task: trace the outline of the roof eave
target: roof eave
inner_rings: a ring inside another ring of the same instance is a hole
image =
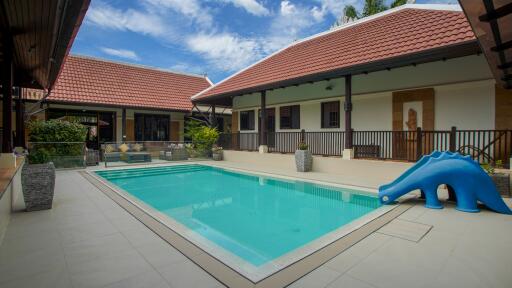
[[[496,81],[498,85],[506,89],[512,89],[512,69],[510,60],[512,56],[512,49],[495,49],[500,46],[512,40],[512,11],[511,13],[512,3],[509,1],[501,1],[481,0],[459,0],[465,14],[476,36]],[[495,5],[495,2],[501,4],[502,6]]]
[[[323,72],[271,83],[209,96],[193,98],[192,101],[194,104],[221,105],[232,105],[232,98],[248,94],[308,83],[343,77],[347,75],[355,75],[386,70],[386,69],[403,67],[415,64],[419,64],[473,55],[481,52],[480,47],[475,39],[459,43],[426,50],[418,52],[361,64]]]
[[[118,104],[107,104],[103,103],[85,102],[58,100],[46,99],[46,103],[52,104],[63,105],[80,106],[93,107],[116,108],[120,109],[123,108],[138,110],[160,111],[165,112],[179,112],[188,113],[192,111],[192,109],[174,108],[153,107],[149,106],[124,105]]]

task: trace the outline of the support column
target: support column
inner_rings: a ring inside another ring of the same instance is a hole
[[[24,105],[22,97],[22,89],[21,87],[17,87],[15,88],[16,100],[16,134],[16,138],[15,147],[20,147],[25,148],[25,140],[24,109]]]
[[[13,72],[12,53],[5,53],[5,63],[2,68],[1,78],[3,102],[2,129],[2,153],[0,156],[0,167],[4,168],[9,167],[15,167],[17,162],[13,153],[12,140],[12,99],[13,77]]]
[[[209,121],[212,128],[216,128],[217,127],[216,110],[216,106],[212,104],[211,109],[210,117]]]
[[[122,142],[126,142],[126,108],[123,108],[122,111]]]
[[[353,142],[353,132],[351,123],[352,117],[351,119],[352,105],[352,75],[346,75],[345,78],[345,101],[344,105],[345,117],[345,145],[343,153],[343,159],[354,159]]]
[[[260,118],[259,141],[259,152],[262,153],[268,153],[267,139],[267,135],[266,116],[266,91],[262,91],[261,94]]]

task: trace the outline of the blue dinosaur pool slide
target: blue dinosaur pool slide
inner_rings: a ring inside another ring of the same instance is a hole
[[[449,186],[454,190],[457,201],[457,209],[466,212],[479,212],[477,201],[480,201],[490,209],[502,214],[512,214],[511,210],[504,202],[497,190],[492,180],[476,161],[472,160],[470,156],[464,156],[458,153],[436,151],[431,154],[422,157],[414,166],[409,169],[393,182],[379,187],[379,198],[382,204],[387,204],[391,203],[400,197],[414,190],[419,189],[425,194],[427,208],[441,209],[443,207],[437,196],[437,190],[438,186],[445,184]]]

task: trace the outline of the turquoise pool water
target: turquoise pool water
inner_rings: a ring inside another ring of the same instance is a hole
[[[377,197],[367,196],[352,190],[325,186],[299,181],[290,181],[239,173],[203,165],[180,165],[163,167],[105,171],[100,171],[96,173],[146,204],[177,221],[218,245],[256,266],[262,265],[310,242],[380,207]]]

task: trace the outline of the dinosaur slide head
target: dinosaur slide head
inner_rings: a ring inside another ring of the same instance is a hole
[[[381,204],[390,204],[394,202],[395,198],[395,197],[392,196],[396,193],[395,192],[393,188],[394,187],[386,188],[381,187],[379,188],[378,197]]]

